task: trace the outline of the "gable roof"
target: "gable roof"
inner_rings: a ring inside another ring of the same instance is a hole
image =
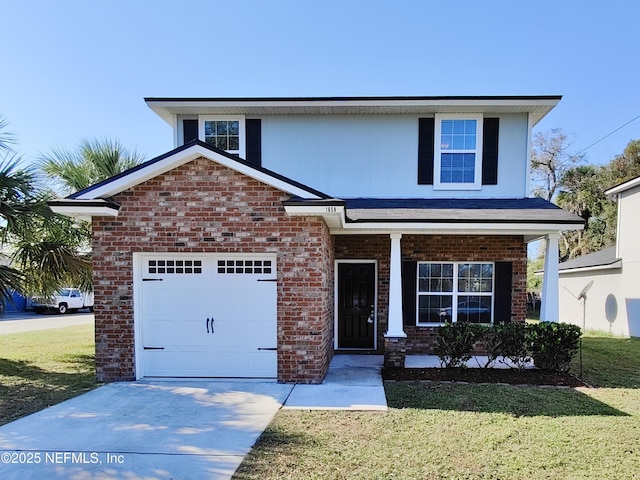
[[[599,251],[566,261],[559,264],[559,271],[562,273],[570,273],[567,271],[593,269],[616,268],[621,267],[621,259],[616,256],[616,247],[612,246]]]
[[[556,94],[546,96],[387,96],[365,97],[253,97],[218,98],[212,97],[183,98],[175,97],[148,97],[144,100],[152,110],[172,126],[174,115],[182,114],[203,115],[235,115],[338,114],[411,114],[432,115],[436,113],[486,113],[490,114],[509,113],[531,113],[533,126],[556,106],[562,97]]]
[[[193,160],[200,157],[204,157],[224,166],[231,168],[252,178],[270,185],[292,195],[313,199],[330,198],[326,194],[265,168],[255,165],[199,140],[195,140],[139,165],[69,196],[68,200],[84,200],[105,199]]]

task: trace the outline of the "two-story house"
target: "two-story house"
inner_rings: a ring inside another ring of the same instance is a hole
[[[637,220],[640,209],[640,176],[611,188],[604,193],[617,201],[618,211],[616,245],[597,252],[563,262],[559,266],[559,284],[560,288],[559,305],[560,318],[566,322],[575,324],[593,330],[598,330],[618,335],[640,337],[640,245],[638,241],[640,233],[640,226]],[[577,297],[586,286],[587,301],[585,305]]]
[[[335,351],[384,352],[386,365],[403,365],[406,354],[432,352],[438,327],[445,322],[484,322],[525,321],[527,242],[546,238],[547,252],[543,319],[558,321],[557,245],[560,230],[582,229],[583,220],[539,198],[530,198],[529,164],[532,127],[560,101],[559,96],[471,97],[271,98],[146,98],[147,105],[172,127],[176,149],[51,205],[57,212],[93,219],[97,373],[100,381],[126,380],[148,376],[187,377],[270,377],[282,382],[321,383]]]

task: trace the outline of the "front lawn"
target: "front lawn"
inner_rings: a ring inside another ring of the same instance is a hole
[[[529,479],[621,479],[636,478],[640,469],[640,340],[591,335],[584,338],[583,365],[586,382],[599,387],[577,389],[429,383],[386,383],[385,388],[390,408],[388,412],[280,411],[236,473],[234,479]]]
[[[93,324],[62,328],[0,335],[0,425],[68,399],[90,390],[96,386],[94,370],[94,333]]]

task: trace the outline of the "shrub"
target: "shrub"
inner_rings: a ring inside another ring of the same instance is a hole
[[[581,332],[579,326],[564,323],[546,322],[540,322],[539,324],[529,325],[529,346],[534,360],[534,364],[539,368],[559,372],[565,372],[569,370],[571,360],[578,351]]]
[[[484,368],[488,368],[492,367],[498,357],[502,355],[502,337],[498,334],[497,329],[493,326],[489,326],[479,325],[477,341],[482,341],[485,346],[487,354],[487,362],[483,365],[479,365]]]
[[[440,327],[435,348],[435,352],[440,359],[442,365],[447,368],[458,367],[464,367],[466,363],[472,356],[472,351],[480,330],[478,325],[460,322],[456,323],[446,324]]]
[[[520,323],[506,323],[493,326],[496,334],[501,340],[499,349],[497,353],[503,357],[502,363],[508,364],[504,359],[508,359],[518,370],[522,370],[528,365],[531,360],[531,355],[528,346],[528,325]]]
[[[447,368],[466,366],[466,362],[473,356],[474,343],[481,340],[486,348],[488,360],[484,367],[488,368],[498,359],[506,364],[506,359],[510,360],[509,364],[522,371],[532,359],[538,368],[560,372],[568,372],[570,363],[579,348],[580,328],[574,325],[561,323],[541,322],[537,324],[507,323],[490,326],[464,323],[460,322],[445,325],[440,327],[435,350],[443,366]]]

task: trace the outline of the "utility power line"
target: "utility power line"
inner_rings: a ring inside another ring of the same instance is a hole
[[[594,146],[610,136],[623,128],[636,120],[640,118],[639,114],[632,119],[610,132],[604,136],[578,152],[576,154],[572,155],[572,157],[576,157],[584,152],[590,148]]]

